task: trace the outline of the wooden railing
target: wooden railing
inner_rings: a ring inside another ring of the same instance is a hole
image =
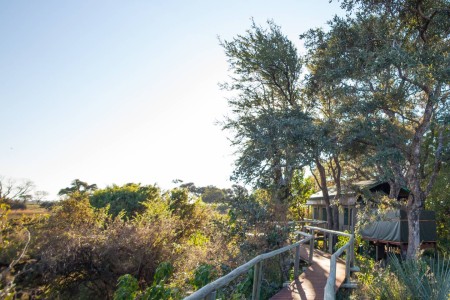
[[[297,237],[303,236],[303,239],[295,243],[273,251],[259,255],[251,260],[235,269],[226,275],[206,285],[189,296],[183,299],[186,300],[198,300],[202,299],[209,300],[214,300],[216,296],[217,290],[225,286],[239,276],[246,273],[250,268],[254,267],[254,275],[252,297],[253,300],[259,299],[262,279],[262,263],[263,261],[290,250],[294,248],[296,249],[294,268],[294,272],[295,276],[299,276],[300,245],[310,241],[310,255],[309,259],[312,263],[312,255],[314,247],[314,236],[303,232],[296,232]]]
[[[311,235],[315,235],[315,231],[319,231],[325,234],[329,234],[329,253],[332,254],[330,262],[330,270],[324,292],[325,298],[327,300],[335,300],[336,269],[337,271],[337,260],[346,250],[346,265],[345,267],[347,284],[349,284],[350,276],[350,272],[353,266],[354,262],[354,235],[338,231],[336,231],[320,228],[319,227],[305,226],[305,228],[310,230]],[[349,241],[343,246],[337,250],[333,253],[333,235],[340,236],[344,236],[349,238]]]
[[[327,221],[311,219],[302,219],[304,220],[297,221],[293,221],[289,222],[290,225],[294,225],[294,226],[297,230],[301,230],[303,231],[305,226],[309,225],[310,226],[320,227],[325,226],[327,225]]]
[[[310,226],[303,226],[309,233],[298,231],[295,232],[298,241],[291,245],[257,256],[251,260],[235,269],[226,275],[206,285],[183,300],[214,300],[219,289],[225,286],[237,277],[246,273],[250,268],[254,267],[253,281],[252,300],[259,299],[262,277],[262,265],[263,261],[280,254],[288,251],[294,248],[296,249],[294,265],[294,276],[297,278],[299,274],[300,246],[309,241],[309,263],[311,264],[313,260],[314,244],[316,232],[321,232],[329,235],[329,253],[332,254],[330,264],[330,270],[324,292],[326,300],[335,300],[335,290],[336,278],[337,260],[346,250],[346,279],[348,284],[350,277],[350,273],[354,260],[354,238],[353,234],[330,230],[318,227]],[[333,236],[344,236],[350,238],[347,243],[333,253]],[[301,240],[299,240],[301,236],[305,237]]]

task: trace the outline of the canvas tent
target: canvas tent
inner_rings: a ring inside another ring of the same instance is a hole
[[[340,197],[337,197],[336,189],[330,187],[328,192],[331,201],[338,201],[339,205],[339,230],[352,230],[356,220],[357,204],[369,200],[364,198],[374,196],[377,192],[388,196],[390,189],[389,183],[375,180],[366,180],[357,182],[343,188]],[[319,191],[311,195],[306,204],[310,210],[310,218],[320,220],[327,220],[326,206],[322,191]],[[407,189],[401,189],[399,195],[398,199],[406,198],[408,194]]]
[[[394,247],[399,248],[402,254],[405,255],[407,250],[408,242],[408,232],[409,234],[407,215],[405,210],[392,210],[380,216],[378,220],[368,223],[361,231],[361,235],[363,239],[368,240],[371,244],[375,246],[375,259],[378,260],[385,258],[385,253]],[[435,212],[423,210],[420,214],[419,220],[420,232],[421,249],[425,249],[432,248],[436,250],[436,244],[437,236],[436,229]]]

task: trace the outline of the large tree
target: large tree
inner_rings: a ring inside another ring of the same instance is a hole
[[[293,194],[291,185],[295,171],[300,171],[305,165],[317,170],[316,181],[323,193],[328,215],[328,228],[337,229],[339,225],[337,204],[340,196],[342,172],[341,161],[349,157],[349,141],[345,139],[342,130],[342,114],[334,108],[337,94],[323,88],[320,96],[302,85],[302,61],[292,43],[273,22],[269,21],[267,30],[253,24],[250,30],[230,41],[221,42],[227,56],[233,75],[229,83],[222,85],[225,89],[233,91],[235,96],[228,101],[233,111],[233,115],[225,121],[224,128],[234,132],[233,144],[238,148],[238,157],[234,174],[234,178],[271,191],[274,202],[286,204]],[[330,180],[337,188],[338,194],[332,199],[328,191]]]
[[[71,182],[71,186],[69,187],[64,188],[59,191],[58,194],[60,196],[68,197],[75,194],[82,195],[88,195],[92,194],[96,189],[97,191],[97,185],[95,184],[89,184],[78,179],[76,179]]]
[[[343,115],[343,121],[348,124],[347,138],[361,145],[369,154],[366,161],[378,166],[380,175],[391,181],[391,197],[396,197],[401,185],[407,187],[410,191],[407,206],[409,230],[408,257],[412,258],[417,255],[420,244],[419,214],[440,170],[443,150],[448,139],[449,107],[449,64],[450,2],[443,0],[411,0],[407,1],[393,0],[387,1],[347,0],[341,5],[350,12],[346,18],[335,17],[329,24],[331,29],[327,32],[319,29],[312,30],[303,36],[309,49],[310,85],[320,90],[330,87],[335,93],[347,95],[339,98],[337,105]]]
[[[228,83],[224,84],[223,88],[232,92],[236,96],[228,100],[234,114],[225,120],[224,127],[233,133],[233,143],[237,148],[238,157],[234,174],[234,178],[272,191],[272,196],[274,201],[286,204],[290,193],[290,184],[295,170],[306,164],[308,153],[303,151],[305,135],[311,125],[311,119],[307,114],[307,108],[302,100],[300,90],[301,61],[293,44],[273,22],[269,21],[267,30],[253,23],[251,29],[247,31],[245,35],[240,35],[229,41],[221,41],[227,57],[233,75]]]

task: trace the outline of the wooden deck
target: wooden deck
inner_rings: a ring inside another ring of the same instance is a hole
[[[271,298],[272,300],[303,299],[324,299],[324,290],[329,273],[330,267],[330,259],[331,255],[322,251],[315,249],[313,256],[313,263],[300,275],[298,279],[293,282]],[[339,259],[337,261],[335,290],[337,291],[345,279],[345,262]],[[301,250],[301,257],[307,260],[309,253],[309,245],[302,245]]]

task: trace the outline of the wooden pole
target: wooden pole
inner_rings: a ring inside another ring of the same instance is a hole
[[[329,233],[329,242],[328,240],[329,246],[328,244],[329,248],[329,253],[332,254],[333,254],[333,234],[331,233]]]
[[[351,255],[351,247],[348,247],[346,253],[346,264],[345,269],[346,273],[345,282],[349,282],[350,280],[350,273]]]
[[[253,287],[252,296],[252,300],[259,300],[260,298],[261,285],[262,277],[262,267],[263,261],[261,261],[257,263],[254,268]]]
[[[299,274],[299,269],[300,253],[300,249],[301,245],[299,244],[296,248],[295,256],[294,267],[294,276],[296,281],[298,277],[300,273]],[[297,237],[297,241],[300,240],[300,234],[298,234]],[[310,242],[311,244],[311,241]]]
[[[218,292],[215,291],[211,292],[207,297],[206,295],[205,300],[215,300],[216,298],[216,293]]]
[[[336,272],[336,256],[332,254],[330,261],[330,270],[329,277],[326,284],[324,292],[324,299],[327,300],[334,300],[335,298],[335,292]]]
[[[309,264],[312,264],[313,262],[313,254],[314,250],[315,238],[314,239],[315,232],[313,228],[311,232],[312,238],[310,241],[310,247],[309,260]]]
[[[353,268],[355,263],[355,253],[354,248],[355,250],[354,244],[355,240],[354,239],[354,234],[351,238],[350,243],[350,252],[351,256],[350,267]]]

